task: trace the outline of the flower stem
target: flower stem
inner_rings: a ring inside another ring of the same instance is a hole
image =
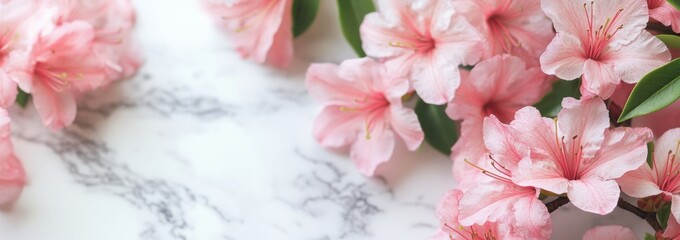
[[[656,214],[655,212],[648,212],[644,211],[637,207],[627,202],[621,198],[619,198],[617,206],[620,208],[630,212],[634,214],[642,219],[646,220],[649,225],[656,231],[661,231],[663,230],[660,224],[657,219]]]
[[[553,212],[562,206],[565,205],[570,202],[568,198],[566,197],[560,197],[558,198],[545,204],[547,208],[549,213],[551,213]]]

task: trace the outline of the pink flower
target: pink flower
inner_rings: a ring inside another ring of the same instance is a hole
[[[7,112],[4,109],[0,108],[0,206],[5,206],[12,203],[18,199],[25,185],[25,173],[21,162],[15,157],[10,137],[10,119]]]
[[[633,118],[630,123],[634,127],[647,127],[651,129],[655,136],[659,136],[668,130],[671,129],[680,127],[680,109],[680,99],[670,105],[656,112]],[[621,110],[622,110],[634,87],[632,84],[621,84],[614,93],[611,98],[613,104]]]
[[[674,216],[680,217],[680,156],[677,155],[680,150],[680,128],[676,128],[668,131],[661,136],[656,142],[653,157],[653,164],[651,167],[647,164],[642,165],[636,170],[627,173],[617,181],[625,193],[633,197],[640,198],[662,194],[668,200],[672,200],[671,210]]]
[[[522,59],[507,55],[498,55],[479,63],[473,68],[471,72],[463,71],[461,75],[462,79],[461,85],[457,91],[457,97],[448,104],[446,111],[449,117],[455,120],[463,120],[461,127],[461,136],[459,140],[453,147],[451,156],[454,161],[454,176],[460,184],[472,179],[464,177],[468,174],[460,173],[461,169],[466,169],[464,159],[477,164],[480,158],[486,160],[487,151],[482,138],[482,126],[485,117],[493,115],[505,123],[509,123],[514,117],[515,112],[521,108],[538,102],[550,89],[552,81],[537,67],[527,67]]]
[[[503,239],[521,239],[510,235],[510,225],[497,222],[488,222],[478,225],[463,226],[459,222],[459,211],[461,208],[459,205],[463,192],[456,190],[450,190],[441,201],[437,208],[437,214],[440,220],[441,226],[440,232],[433,240],[467,239],[474,240]]]
[[[92,86],[92,88],[96,88],[122,78],[133,76],[141,64],[141,60],[137,53],[132,49],[131,36],[133,26],[135,22],[135,13],[132,5],[129,0],[62,0],[54,2],[61,9],[56,21],[58,25],[75,21],[83,21],[91,24],[94,31],[93,48],[98,59],[105,64],[107,73],[107,81],[103,82],[99,85]]]
[[[669,3],[665,0],[647,0],[649,10],[649,14],[650,18],[658,21],[664,25],[672,27],[674,32],[680,33],[680,11],[674,7]]]
[[[540,5],[540,0],[464,0],[456,2],[457,9],[465,13],[467,19],[484,34],[485,40],[482,49],[485,53],[485,58],[500,54],[507,53],[517,56],[523,56],[526,61],[531,65],[538,66],[538,59],[545,49],[548,44],[555,35],[552,28],[552,24],[542,11]]]
[[[51,22],[48,11],[46,16],[39,12],[33,21],[31,31],[27,34],[36,36],[31,40],[30,49],[21,55],[21,59],[27,63],[25,68],[21,70],[18,79],[18,83],[22,90],[32,94],[34,104],[44,123],[53,129],[60,129],[73,122],[76,112],[76,106],[74,94],[88,90],[106,79],[105,66],[97,59],[92,47],[95,35],[91,25],[81,21],[76,21],[57,25]]]
[[[402,106],[401,99],[409,90],[408,81],[402,78],[395,78],[387,74],[382,65],[368,58],[344,61],[340,66],[329,64],[312,64],[307,73],[306,82],[308,90],[313,97],[324,104],[325,108],[317,119],[314,129],[314,136],[323,146],[332,148],[351,145],[350,155],[361,173],[372,176],[378,165],[389,160],[393,152],[395,144],[395,133],[401,137],[409,150],[414,150],[422,143],[424,136],[414,110]]]
[[[0,2],[0,28],[0,107],[7,107],[15,103],[17,91],[16,77],[14,73],[15,69],[22,68],[22,62],[17,62],[15,57],[11,56],[16,54],[17,50],[21,50],[26,47],[21,44],[21,39],[24,38],[21,27],[26,18],[32,13],[33,3],[25,1],[10,1],[5,3]]]
[[[542,7],[544,11],[553,21],[557,34],[540,59],[542,70],[548,74],[553,74],[562,79],[571,80],[583,76],[582,94],[586,96],[597,95],[603,98],[609,98],[621,80],[627,83],[635,83],[640,80],[643,75],[670,60],[670,54],[666,46],[659,40],[644,30],[648,21],[648,12],[645,0],[574,0],[570,1],[554,0],[542,0]]]
[[[633,231],[628,228],[620,226],[614,225],[609,226],[599,226],[591,229],[586,232],[583,237],[583,240],[638,240],[638,238]]]
[[[662,235],[663,239],[675,240],[680,239],[680,225],[676,219],[679,217],[674,216],[670,216],[667,223],[667,227],[665,230]]]
[[[615,179],[630,171],[634,170],[644,164],[647,153],[646,143],[652,138],[651,130],[644,128],[619,128],[609,129],[609,117],[603,101],[597,98],[585,100],[576,100],[572,98],[565,98],[562,103],[563,109],[555,119],[542,118],[538,110],[529,106],[518,111],[508,131],[496,134],[511,136],[529,147],[530,157],[521,160],[517,171],[513,172],[513,181],[520,185],[540,188],[558,194],[566,193],[573,204],[582,210],[603,215],[612,211],[616,206],[620,191]],[[495,144],[502,146],[505,143],[499,142]]]
[[[261,64],[267,64],[276,67],[283,68],[290,64],[293,54],[292,11],[292,0],[237,0],[233,1],[213,0],[204,0],[207,9],[221,24],[225,28],[231,33],[233,42],[237,50],[243,58],[252,60]]]
[[[482,38],[478,31],[461,16],[456,15],[453,0],[396,1],[390,0],[377,0],[378,12],[367,14],[361,27],[361,35],[363,42],[363,48],[368,56],[376,58],[384,62],[391,72],[408,76],[418,94],[425,102],[433,104],[443,104],[453,99],[460,82],[460,77],[458,65],[462,64],[471,65],[477,62],[481,55],[477,48]]]
[[[530,157],[529,147],[520,142],[515,136],[511,135],[512,129],[498,120],[494,115],[486,118],[484,122],[484,142],[489,151],[486,161],[480,161],[479,165],[468,162],[472,167],[479,169],[478,176],[487,176],[486,180],[472,175],[465,176],[477,180],[477,184],[467,190],[460,201],[460,222],[464,225],[481,224],[488,221],[493,222],[508,221],[522,239],[549,239],[552,230],[550,218],[547,208],[538,198],[541,191],[533,187],[518,186],[513,180],[514,173],[518,171],[518,163]]]

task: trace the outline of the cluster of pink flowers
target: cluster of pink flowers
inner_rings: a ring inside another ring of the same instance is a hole
[[[439,239],[549,239],[552,232],[550,212],[569,202],[583,211],[604,215],[627,203],[620,198],[621,191],[653,207],[645,210],[654,212],[663,204],[671,203],[672,216],[667,229],[656,232],[658,240],[680,238],[680,157],[680,101],[654,114],[633,119],[628,128],[615,123],[634,85],[646,74],[672,60],[671,50],[647,28],[654,24],[680,34],[680,11],[663,0],[375,0],[377,11],[366,15],[360,28],[362,47],[368,57],[347,60],[339,64],[312,64],[307,71],[306,82],[310,95],[324,106],[314,126],[313,135],[322,146],[330,148],[349,148],[349,155],[361,173],[373,177],[380,165],[390,160],[399,142],[414,152],[426,138],[410,99],[418,99],[430,105],[447,105],[446,112],[451,119],[460,122],[460,137],[450,151],[457,188],[446,194],[437,211],[442,225]],[[279,67],[285,66],[292,58],[291,0],[220,1],[214,0],[206,3],[213,14],[232,35],[237,50],[245,58]],[[565,97],[556,118],[546,118],[533,106],[547,95],[556,81],[580,79],[580,99]],[[588,231],[583,239],[638,239],[633,232],[620,226],[602,226]],[[658,136],[652,165],[647,165],[648,143]]]
[[[130,0],[0,0],[0,133],[0,145],[2,149],[0,160],[0,175],[2,179],[0,190],[0,204],[6,204],[17,198],[23,186],[25,175],[21,165],[14,156],[10,140],[9,119],[6,109],[12,105],[20,92],[30,94],[32,101],[44,124],[55,131],[73,123],[76,113],[76,98],[83,93],[103,87],[114,81],[134,75],[141,63],[140,59],[133,50],[130,40],[132,27],[135,21],[135,15]]]

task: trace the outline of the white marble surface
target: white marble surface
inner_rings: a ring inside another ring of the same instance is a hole
[[[51,132],[40,124],[34,109],[12,109],[15,147],[29,174],[29,183],[21,199],[11,208],[0,213],[0,239],[17,240],[163,240],[334,239],[425,239],[434,233],[438,224],[434,214],[434,207],[443,193],[453,185],[448,158],[425,146],[413,153],[398,150],[399,157],[388,166],[379,170],[387,175],[379,180],[362,177],[342,152],[329,152],[317,145],[310,135],[313,120],[319,109],[304,90],[304,71],[310,62],[338,62],[354,55],[343,39],[337,25],[334,1],[324,0],[318,20],[309,31],[296,41],[296,59],[291,70],[279,71],[243,61],[231,50],[228,42],[193,0],[135,0],[138,11],[137,39],[146,61],[138,76],[82,99],[76,124],[62,131]],[[576,239],[590,226],[618,223],[633,227],[640,233],[646,230],[643,222],[620,210],[611,216],[595,218],[568,205],[554,215],[555,239]]]

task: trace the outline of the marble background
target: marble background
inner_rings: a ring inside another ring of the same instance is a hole
[[[312,122],[320,107],[312,102],[304,87],[304,72],[310,62],[337,62],[355,56],[340,34],[334,1],[324,0],[317,20],[308,32],[296,40],[296,60],[287,71],[274,70],[241,60],[194,0],[135,0],[139,18],[135,36],[146,62],[137,76],[82,98],[75,125],[54,133],[42,126],[34,109],[12,109],[14,140],[17,154],[24,162],[30,181],[21,199],[11,208],[0,212],[0,239],[17,240],[219,240],[274,239],[427,239],[439,226],[434,214],[434,207],[445,191],[453,186],[448,158],[425,146],[415,152],[397,151],[398,157],[380,170],[385,177],[370,179],[357,173],[344,153],[324,150],[310,136]],[[592,225],[621,224],[635,228],[640,235],[648,229],[643,222],[620,210],[604,218],[583,213],[568,205],[553,215],[554,239],[577,239]]]

